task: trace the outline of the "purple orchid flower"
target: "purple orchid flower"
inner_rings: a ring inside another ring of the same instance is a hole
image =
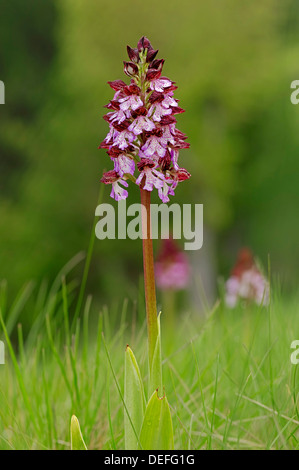
[[[169,202],[169,195],[174,195],[174,190],[179,182],[189,178],[190,174],[178,164],[179,150],[189,148],[185,135],[176,128],[176,120],[175,115],[185,111],[178,106],[178,100],[173,97],[174,91],[178,87],[168,78],[161,75],[164,59],[155,59],[158,51],[153,49],[149,41],[145,36],[139,40],[137,48],[127,47],[130,62],[124,62],[124,72],[132,79],[128,85],[123,80],[116,80],[108,83],[115,92],[113,98],[106,107],[110,111],[103,117],[109,124],[109,132],[99,148],[104,148],[114,163],[114,169],[104,174],[101,181],[112,186],[111,196],[117,200],[123,199],[128,196],[128,191],[123,187],[128,187],[127,178],[131,179],[142,188],[148,191],[158,190],[158,194],[162,202]],[[134,174],[137,167],[139,174],[136,179]]]

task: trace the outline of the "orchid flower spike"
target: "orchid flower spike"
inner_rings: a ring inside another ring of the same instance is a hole
[[[109,111],[103,118],[108,122],[110,129],[106,137],[99,147],[106,150],[114,165],[114,169],[109,171],[103,175],[101,182],[112,185],[111,196],[116,200],[126,199],[128,192],[124,187],[128,187],[126,180],[131,180],[145,190],[152,191],[156,187],[160,199],[165,203],[169,201],[169,196],[174,195],[174,191],[178,183],[191,177],[188,171],[178,165],[179,150],[189,148],[189,144],[186,142],[187,136],[177,129],[175,116],[185,111],[178,106],[178,100],[174,98],[174,90],[178,89],[173,81],[161,75],[165,59],[155,59],[158,51],[154,50],[150,42],[146,37],[141,37],[136,48],[126,47],[130,61],[124,63],[124,72],[132,79],[128,85],[122,80],[108,82],[114,93],[113,98],[106,107]],[[138,176],[134,177],[137,170]]]
[[[230,277],[226,282],[226,296],[225,300],[228,307],[234,308],[239,300],[253,301],[259,305],[267,305],[269,302],[269,283],[257,267],[252,254],[250,250],[246,248],[243,248],[238,255],[237,261],[231,273]]]
[[[189,283],[191,273],[189,260],[183,251],[172,238],[167,239],[163,239],[161,245],[155,264],[155,270],[157,286],[162,290],[176,290],[186,289]]]

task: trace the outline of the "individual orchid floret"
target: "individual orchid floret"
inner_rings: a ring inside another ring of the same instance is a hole
[[[179,290],[184,289],[187,287],[190,280],[190,265],[187,257],[185,254],[175,242],[172,238],[162,240],[162,245],[155,264],[156,284],[162,290]]]
[[[134,175],[135,169],[135,163],[133,159],[129,157],[124,154],[120,154],[117,158],[111,158],[114,162],[114,169],[118,175],[122,177],[126,174],[129,174]]]
[[[128,191],[124,189],[121,185],[121,184],[126,187],[128,187],[128,183],[121,178],[120,177],[115,170],[111,170],[103,174],[101,181],[105,184],[112,184],[112,189],[110,195],[113,198],[117,201],[121,200],[122,199],[126,199],[128,196]]]
[[[119,106],[121,110],[126,111],[133,110],[133,111],[138,109],[138,108],[143,106],[143,102],[142,101],[138,95],[133,94],[120,99],[119,100],[120,105]]]
[[[252,255],[251,251],[244,247],[239,253],[237,261],[233,269],[230,277],[226,282],[226,292],[225,301],[227,306],[232,308],[235,307],[240,300],[253,301],[259,305],[267,305],[269,302],[269,284],[256,265]]]
[[[146,156],[155,160],[155,157],[159,159],[160,157],[164,157],[166,153],[167,147],[167,141],[161,137],[160,137],[158,133],[157,133],[150,135],[141,149],[142,151]]]
[[[175,83],[171,81],[165,77],[161,77],[163,78],[158,78],[150,83],[150,89],[154,91],[163,93],[166,90],[171,91],[173,91],[169,89],[172,88],[174,84]]]
[[[132,132],[136,135],[139,135],[143,133],[143,131],[150,132],[154,130],[155,129],[155,125],[149,117],[147,117],[147,113],[148,113],[147,109],[143,106],[139,108],[134,112],[132,112],[132,117],[134,117],[134,120],[127,129]]]
[[[186,170],[179,168],[178,159],[180,150],[189,148],[185,135],[176,128],[176,115],[185,111],[178,106],[178,100],[174,98],[174,90],[178,89],[173,81],[161,75],[165,59],[156,59],[158,51],[154,50],[150,42],[145,36],[139,40],[136,48],[127,47],[129,61],[124,61],[124,73],[131,78],[130,83],[126,84],[123,80],[116,80],[108,83],[114,91],[113,99],[105,106],[109,112],[103,117],[109,125],[109,131],[99,148],[104,148],[114,164],[114,169],[108,177],[109,172],[104,175],[101,181],[107,184],[112,184],[111,196],[118,200],[128,197],[128,191],[122,187],[128,187],[127,179],[131,180],[147,191],[157,190],[162,202],[169,202],[169,195],[174,195],[174,190],[179,182],[189,178],[190,174]],[[135,176],[134,171],[139,171],[139,175]]]
[[[155,163],[150,159],[144,158],[137,164],[140,174],[136,180],[136,184],[140,185],[142,183],[142,188],[148,191],[152,191],[154,187],[158,189],[162,188],[163,186],[164,175],[155,169]]]
[[[174,190],[177,184],[177,183],[171,181],[169,184],[167,181],[164,181],[162,186],[158,188],[158,194],[163,203],[165,203],[169,202],[169,195],[175,196],[174,195]]]

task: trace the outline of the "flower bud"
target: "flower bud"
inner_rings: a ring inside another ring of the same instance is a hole
[[[148,50],[146,60],[147,64],[148,63],[154,60],[154,59],[158,53],[160,51],[152,49],[150,50]]]
[[[126,74],[127,75],[132,77],[138,74],[138,67],[135,63],[131,62],[128,62],[124,61],[124,71]]]
[[[127,46],[127,52],[130,60],[134,62],[138,62],[139,60],[139,53],[137,48],[134,48],[134,49],[129,46]]]
[[[138,42],[138,43],[137,47],[139,52],[142,52],[142,50],[147,49],[148,51],[153,49],[150,42],[147,37],[143,36]]]
[[[148,70],[146,74],[146,80],[150,80],[149,81],[157,79],[161,76],[161,71],[159,70],[152,69],[148,69]]]
[[[164,59],[156,59],[151,62],[149,67],[151,68],[149,69],[154,69],[160,71],[162,70],[163,66],[163,65],[165,61]]]

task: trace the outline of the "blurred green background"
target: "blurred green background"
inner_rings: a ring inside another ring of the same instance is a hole
[[[111,164],[104,150],[96,149],[107,133],[103,107],[113,95],[106,81],[124,78],[122,63],[126,58],[126,45],[135,46],[142,35],[146,35],[159,51],[159,58],[165,58],[164,74],[176,81],[179,88],[175,94],[186,113],[178,117],[178,127],[188,135],[191,148],[181,153],[180,162],[193,176],[178,187],[174,203],[204,203],[205,241],[206,252],[191,253],[193,262],[207,274],[207,283],[216,287],[218,275],[227,276],[240,246],[249,245],[265,266],[270,253],[272,273],[279,277],[285,293],[297,288],[299,269],[299,158],[299,108],[290,103],[290,83],[299,77],[299,3],[295,0],[272,0],[241,2],[237,0],[211,1],[196,0],[178,1],[125,2],[106,0],[0,0],[0,78],[6,86],[6,103],[0,107],[0,279],[7,279],[11,297],[28,280],[53,279],[65,263],[88,246],[103,168],[110,169]],[[96,241],[87,288],[102,302],[109,302],[117,297],[136,297],[142,271],[141,241],[119,240]],[[131,186],[128,202],[139,202],[138,188]],[[105,186],[105,202],[109,201],[109,188]],[[81,275],[82,262],[73,276]]]

